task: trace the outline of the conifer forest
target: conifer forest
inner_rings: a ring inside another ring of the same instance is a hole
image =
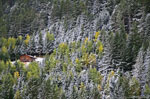
[[[150,99],[150,0],[0,0],[0,99]]]

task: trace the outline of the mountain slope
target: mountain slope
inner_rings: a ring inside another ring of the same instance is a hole
[[[0,97],[5,98],[25,99],[50,98],[55,99],[64,97],[68,99],[76,98],[86,99],[90,98],[94,99],[101,98],[114,99],[131,98],[134,96],[141,97],[139,96],[145,97],[150,94],[149,71],[149,57],[150,21],[149,23],[150,15],[149,0],[95,0],[37,0],[33,1],[29,0],[0,0],[0,44],[0,74],[1,72],[0,81]],[[26,69],[22,62],[18,61],[14,64],[11,64],[10,60],[18,60],[20,55],[27,54],[40,56],[44,56],[45,60],[42,65],[42,66],[35,62],[30,63]]]

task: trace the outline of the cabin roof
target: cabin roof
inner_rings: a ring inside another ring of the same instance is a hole
[[[30,55],[24,54],[19,57],[24,56],[30,56],[28,57],[32,58],[36,59],[36,57]]]

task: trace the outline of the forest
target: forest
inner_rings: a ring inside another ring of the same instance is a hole
[[[149,99],[150,97],[150,0],[0,0],[0,99]],[[23,61],[19,58],[25,54],[36,59],[32,61]],[[40,58],[43,60],[35,60]]]

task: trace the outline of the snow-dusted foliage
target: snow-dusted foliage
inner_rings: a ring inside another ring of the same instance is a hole
[[[79,0],[13,0],[8,2],[0,0],[0,36],[2,36],[0,39],[0,99],[68,99],[121,99],[141,97],[144,98],[149,96],[150,92],[150,47],[149,43],[150,35],[149,36],[150,27],[149,0]],[[36,59],[32,62],[19,62],[19,56],[25,54],[36,56]]]

